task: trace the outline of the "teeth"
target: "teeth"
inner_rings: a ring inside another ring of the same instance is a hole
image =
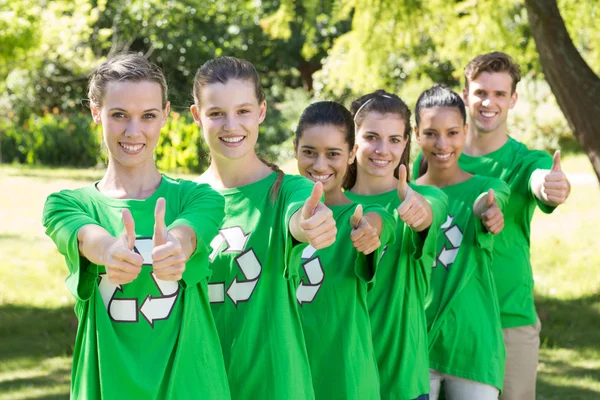
[[[136,152],[140,150],[145,145],[141,144],[135,145],[131,145],[123,143],[120,143],[121,146],[128,151],[132,152]]]
[[[385,166],[389,164],[389,161],[383,160],[379,160],[371,159],[371,161],[377,165],[384,166]]]
[[[448,160],[450,158],[450,154],[436,154],[436,157],[442,160]]]
[[[239,136],[237,137],[222,137],[221,139],[226,142],[231,143],[237,143],[243,140],[244,137],[243,136]]]
[[[485,117],[490,118],[494,116],[496,114],[492,112],[481,112],[481,116],[482,115]]]
[[[316,180],[323,181],[328,179],[331,175],[315,175],[311,173],[311,176]]]

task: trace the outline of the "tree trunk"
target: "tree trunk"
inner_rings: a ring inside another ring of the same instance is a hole
[[[587,154],[600,182],[600,79],[588,65],[578,52],[571,39],[559,11],[556,0],[525,0],[529,22],[539,55],[542,68],[551,89],[577,140]]]

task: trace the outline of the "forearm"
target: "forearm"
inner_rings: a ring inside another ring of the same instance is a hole
[[[553,204],[547,197],[543,190],[543,184],[546,176],[551,170],[540,169],[536,169],[532,174],[530,180],[530,188],[535,197],[544,204],[553,205]]]
[[[105,259],[106,249],[117,239],[99,225],[89,224],[80,228],[77,234],[79,251],[81,255],[91,262],[97,265],[105,265]]]
[[[196,250],[197,244],[197,239],[195,231],[190,227],[186,225],[179,225],[169,230],[168,233],[178,240],[182,247],[182,250],[188,259],[191,257]]]
[[[290,232],[293,238],[297,241],[301,243],[307,243],[308,239],[305,234],[304,230],[300,226],[302,208],[297,211],[293,214],[290,220],[289,227]]]

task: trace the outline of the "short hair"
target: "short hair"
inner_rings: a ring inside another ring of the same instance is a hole
[[[515,93],[517,84],[521,79],[521,75],[520,68],[508,54],[501,52],[493,52],[485,54],[479,55],[469,62],[464,69],[465,82],[465,86],[468,90],[469,82],[477,78],[482,72],[506,72],[512,77],[512,93]]]
[[[106,91],[106,87],[109,82],[116,81],[130,81],[137,82],[146,81],[158,83],[161,88],[161,102],[163,110],[167,104],[168,89],[165,77],[162,71],[159,67],[142,56],[137,54],[120,54],[108,59],[99,66],[90,76],[88,86],[88,97],[91,105],[100,109]]]

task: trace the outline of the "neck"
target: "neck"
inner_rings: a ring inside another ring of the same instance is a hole
[[[350,190],[352,193],[362,195],[375,195],[385,193],[397,189],[398,185],[398,181],[393,174],[384,177],[370,176],[359,168],[357,172],[357,177],[355,185]]]
[[[109,164],[106,173],[97,185],[98,190],[108,197],[120,199],[145,199],[151,196],[156,190],[162,181],[162,177],[160,173],[153,162],[150,162],[145,165],[133,168],[128,168],[109,160]]]
[[[471,156],[480,156],[488,154],[501,148],[508,141],[508,137],[505,124],[494,131],[490,132],[480,132],[474,125],[476,124],[470,124],[464,147],[464,153]]]
[[[241,159],[235,160],[229,160],[212,157],[211,164],[205,173],[201,176],[200,180],[209,183],[216,189],[223,189],[234,188],[247,185],[258,181],[264,178],[274,171],[262,162],[254,152]]]
[[[432,186],[439,188],[454,185],[465,181],[471,177],[472,175],[461,169],[457,163],[449,168],[445,168],[441,169],[433,167],[429,165],[426,173],[416,181],[418,184]]]
[[[326,206],[335,206],[339,205],[350,204],[351,202],[342,191],[341,186],[333,189],[329,191],[325,192],[325,202],[324,202]]]

